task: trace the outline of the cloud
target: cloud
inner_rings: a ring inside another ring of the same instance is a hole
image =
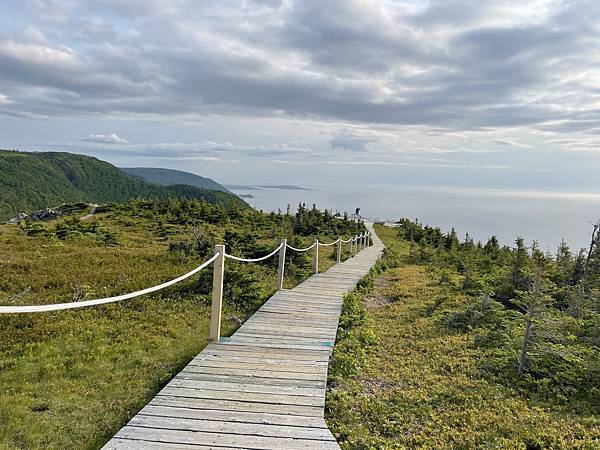
[[[357,136],[343,133],[335,136],[330,140],[330,144],[332,149],[336,149],[349,150],[356,152],[362,152],[366,150],[366,146],[371,143],[376,142],[376,140],[372,138]]]
[[[155,158],[175,160],[199,160],[215,162],[229,162],[238,163],[240,157],[247,159],[255,158],[259,159],[279,157],[303,157],[314,154],[312,149],[304,147],[294,142],[266,145],[248,145],[229,142],[204,141],[198,142],[169,142],[147,143],[132,143],[114,133],[108,134],[93,134],[82,140],[89,145],[84,148],[88,151],[110,152],[111,157],[118,155],[142,158]],[[74,151],[81,151],[81,142],[76,143],[49,145],[48,148],[70,148]]]
[[[251,5],[262,5],[267,7],[276,9],[277,8],[281,7],[283,0],[250,0]]]
[[[299,161],[281,160],[275,159],[270,162],[277,164],[296,166],[309,166],[317,164],[323,164],[331,166],[380,166],[426,168],[462,169],[493,170],[501,170],[510,169],[510,166],[502,165],[480,165],[466,164],[438,163],[416,162],[408,162],[384,160],[339,160],[322,162],[316,163],[308,161]]]
[[[103,144],[116,145],[130,144],[128,143],[130,142],[114,133],[109,134],[92,134],[87,137],[83,140],[86,142]]]
[[[552,139],[544,141],[544,144],[549,144],[554,145],[560,148],[565,148],[570,150],[581,151],[591,151],[595,152],[600,151],[600,139],[594,138],[563,138],[561,139]]]
[[[7,96],[0,93],[0,106],[7,105],[14,103],[13,100],[12,100],[8,97]]]
[[[268,0],[208,2],[173,1],[166,5],[158,0],[94,0],[89,2],[32,0],[27,5],[10,0],[12,14],[1,19],[6,35],[0,37],[0,78],[5,94],[16,100],[5,113],[50,116],[114,115],[170,118],[208,114],[300,117],[352,122],[443,127],[457,131],[523,126],[540,128],[561,120],[563,129],[580,128],[600,119],[595,100],[598,86],[595,68],[600,62],[594,39],[600,20],[600,4],[591,0],[565,1],[539,0],[530,4],[514,1],[482,2],[467,0],[439,0],[407,2],[388,0]],[[44,31],[35,43],[17,35],[16,31],[30,26]]]
[[[491,141],[491,142],[497,145],[504,146],[508,146],[512,147],[528,149],[533,148],[533,146],[531,145],[522,143],[517,141],[513,139],[501,138],[496,138]]]
[[[231,0],[209,2],[144,0],[30,1],[6,0],[0,20],[0,114],[5,115],[3,135],[13,134],[12,145],[20,144],[24,137],[12,123],[43,124],[51,118],[73,149],[134,160],[155,158],[170,163],[194,161],[210,163],[242,161],[248,169],[277,160],[290,165],[323,163],[334,172],[335,164],[384,166],[393,171],[404,166],[448,169],[455,173],[454,167],[512,168],[561,165],[553,152],[577,151],[578,161],[590,160],[599,149],[600,124],[597,35],[600,24],[600,3],[590,0],[479,1],[473,0]],[[45,125],[38,125],[39,143],[52,138]],[[118,130],[127,140],[115,133],[85,135],[100,130]],[[535,159],[534,153],[554,155]]]
[[[37,19],[43,22],[47,22],[64,23],[68,20],[69,12],[75,7],[77,2],[73,0],[63,0],[59,1],[53,0],[23,0],[22,3],[26,4],[30,13]]]

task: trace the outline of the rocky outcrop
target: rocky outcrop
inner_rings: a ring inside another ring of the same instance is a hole
[[[22,212],[7,222],[10,224],[19,224],[22,220],[27,221],[36,221],[51,220],[71,213],[80,212],[91,207],[94,209],[99,205],[93,205],[81,202],[82,203],[65,204],[55,207],[51,207],[40,210],[29,215]]]

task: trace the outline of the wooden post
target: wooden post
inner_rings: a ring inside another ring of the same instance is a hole
[[[318,263],[318,247],[319,249],[318,243],[318,239],[314,239],[313,262],[313,271],[315,275],[319,272]]]
[[[353,257],[352,256],[352,238],[350,238],[349,241],[349,258]]]
[[[285,262],[286,250],[287,241],[285,238],[281,240],[282,246],[279,252],[278,270],[277,277],[277,290],[279,291],[283,289],[284,277]]]
[[[339,263],[341,262],[342,245],[341,238],[342,237],[340,237],[337,244],[337,247],[336,252],[337,250],[336,258],[336,262]]]
[[[221,315],[222,311],[223,288],[225,251],[225,245],[215,245],[215,254],[219,253],[219,255],[213,264],[213,278],[212,301],[211,312],[210,333],[209,337],[211,341],[218,342],[220,338]]]
[[[357,253],[361,251],[362,250],[363,238],[363,234],[361,233],[358,238]]]

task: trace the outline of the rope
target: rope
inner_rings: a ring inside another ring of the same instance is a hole
[[[338,238],[337,240],[331,243],[323,243],[319,242],[318,244],[322,246],[332,246],[336,244],[340,241],[341,241],[341,238]]]
[[[265,256],[253,259],[247,259],[234,256],[226,253],[225,257],[230,259],[242,262],[259,262],[267,259],[273,256],[283,247],[284,243],[281,243],[276,249],[269,254]]]
[[[77,302],[29,306],[0,306],[0,314],[5,313],[17,313],[44,312],[71,309],[98,305],[125,300],[129,299],[160,290],[173,285],[190,277],[206,267],[216,260],[221,255],[217,252],[213,257],[191,271],[179,277],[159,285],[130,293],[117,296]]]
[[[341,242],[344,243],[350,243],[352,240],[352,238],[347,239],[349,240],[343,240],[342,238]]]
[[[303,249],[299,249],[292,246],[288,244],[286,244],[288,248],[289,248],[294,251],[299,252],[304,252],[312,249],[315,245],[315,243],[312,244],[312,245],[308,247]]]

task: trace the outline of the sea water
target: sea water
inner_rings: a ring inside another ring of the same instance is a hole
[[[286,211],[287,205],[295,212],[300,202],[343,213],[353,213],[358,207],[362,216],[377,218],[384,220],[396,220],[403,217],[414,219],[418,218],[422,223],[440,227],[445,231],[455,228],[462,237],[467,233],[476,240],[486,241],[491,235],[496,235],[502,244],[512,245],[517,236],[523,237],[530,246],[533,240],[537,240],[543,250],[553,251],[564,238],[574,251],[587,246],[592,228],[590,222],[600,219],[600,195],[583,195],[554,192],[530,191],[513,191],[505,189],[470,189],[416,186],[353,189],[349,187],[324,186],[308,190],[266,189],[247,191],[239,191],[235,193],[251,193],[254,198],[245,200],[256,208],[266,211]]]

